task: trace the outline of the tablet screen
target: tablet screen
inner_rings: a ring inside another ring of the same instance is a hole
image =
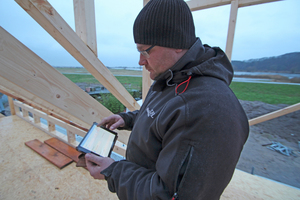
[[[97,123],[94,123],[93,125],[81,142],[77,148],[78,150],[83,152],[86,153],[90,152],[94,153],[103,157],[109,157],[114,145],[117,138],[117,137],[116,133],[110,130],[106,129],[102,127],[97,127]]]

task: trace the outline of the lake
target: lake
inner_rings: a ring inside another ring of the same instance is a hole
[[[300,83],[294,83],[276,82],[272,82],[272,80],[270,79],[251,78],[244,77],[234,77],[233,80],[233,82],[243,82],[260,83],[278,84],[279,84],[300,85]],[[286,77],[290,79],[295,78],[300,78],[300,74],[279,73],[267,72],[245,72],[235,71],[234,74],[237,75],[247,75],[251,76],[264,75],[278,75]]]

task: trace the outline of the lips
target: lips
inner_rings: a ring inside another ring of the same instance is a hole
[[[150,72],[151,70],[152,72],[152,70],[145,66],[145,69]]]

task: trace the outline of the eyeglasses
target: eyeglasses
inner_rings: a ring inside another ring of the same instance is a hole
[[[154,46],[155,48],[155,45],[152,45],[152,46],[145,50],[141,51],[138,50],[139,54],[140,53],[147,58],[149,58],[150,57],[149,52]]]

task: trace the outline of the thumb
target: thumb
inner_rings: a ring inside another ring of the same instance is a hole
[[[99,156],[95,155],[91,153],[89,153],[85,155],[85,157],[87,161],[92,162],[98,165],[100,165],[101,161],[102,158]]]

